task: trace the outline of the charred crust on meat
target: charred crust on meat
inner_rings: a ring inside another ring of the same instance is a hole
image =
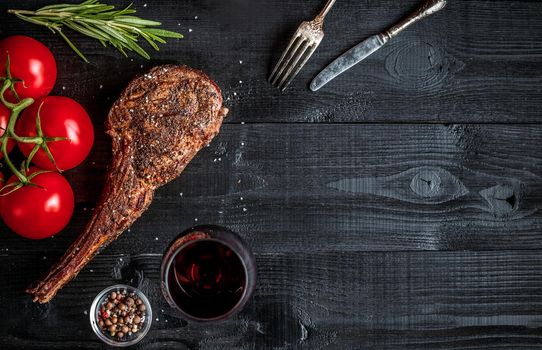
[[[200,149],[207,145],[217,135],[228,110],[222,106],[222,96],[219,88],[209,77],[200,71],[185,66],[163,65],[152,69],[131,81],[111,108],[106,123],[106,133],[111,136],[113,158],[101,198],[86,228],[56,265],[52,267],[43,279],[27,289],[35,301],[42,303],[50,301],[62,287],[77,275],[87,262],[131,225],[150,205],[155,189],[176,178]]]

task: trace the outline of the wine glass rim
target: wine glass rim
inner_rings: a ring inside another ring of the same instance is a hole
[[[165,291],[168,295],[167,299],[172,301],[175,308],[183,315],[190,320],[200,322],[211,322],[223,320],[228,318],[240,311],[244,304],[248,301],[247,294],[249,291],[249,270],[246,262],[236,248],[223,240],[212,237],[206,237],[195,240],[190,240],[177,247],[172,254],[163,261],[165,268],[162,281],[165,285]],[[167,277],[172,269],[173,262],[178,254],[189,245],[202,241],[214,241],[227,247],[233,251],[240,261],[243,267],[243,271],[245,276],[242,294],[234,305],[228,311],[221,315],[213,317],[200,317],[192,315],[183,310],[172,298],[168,288],[169,282]],[[197,226],[185,231],[186,235],[199,232],[206,233],[202,228],[209,228],[218,229],[222,232],[234,235],[237,238],[243,240],[240,236],[234,232],[226,228],[212,225],[208,225],[204,226]],[[252,252],[248,251],[249,256],[253,259]],[[166,254],[169,252],[170,248],[167,249]]]

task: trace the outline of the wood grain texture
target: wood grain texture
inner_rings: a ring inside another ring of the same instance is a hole
[[[384,29],[414,8],[418,0],[399,1],[344,1],[335,5],[326,22],[326,36],[321,46],[289,90],[282,95],[266,82],[267,75],[300,21],[316,15],[322,1],[242,0],[221,1],[213,0],[171,1],[167,0],[139,1],[135,4],[140,14],[163,22],[165,27],[185,33],[187,38],[164,45],[151,62],[135,57],[133,61],[123,59],[119,53],[74,34],[74,41],[89,57],[92,63],[86,64],[78,59],[61,40],[42,28],[32,26],[4,13],[6,8],[15,6],[13,2],[1,2],[2,23],[0,36],[16,33],[30,34],[48,44],[58,57],[60,76],[55,92],[76,98],[98,118],[106,114],[107,109],[126,83],[133,75],[159,63],[182,63],[203,69],[216,79],[224,90],[227,102],[231,108],[230,122],[346,122],[431,121],[456,122],[540,122],[539,112],[542,108],[542,42],[541,1],[488,1],[452,0],[444,11],[414,26],[384,48],[317,93],[309,92],[307,85],[317,72],[338,55],[361,40]],[[46,0],[17,2],[17,7],[35,8],[50,2]],[[109,4],[126,4],[120,0],[110,0]]]
[[[117,52],[74,34],[73,40],[91,59],[91,64],[82,63],[57,36],[5,14],[7,7],[33,8],[52,3],[48,0],[0,1],[0,37],[26,33],[48,44],[58,60],[59,76],[54,93],[76,98],[89,111],[95,127],[96,145],[84,165],[66,174],[76,192],[77,210],[68,228],[56,237],[36,242],[21,239],[0,223],[0,302],[4,308],[0,323],[0,349],[104,349],[104,345],[93,335],[85,313],[98,290],[121,281],[141,287],[151,299],[158,318],[139,349],[539,349],[542,345],[540,295],[542,291],[542,155],[542,76],[542,1],[453,0],[443,12],[409,29],[390,44],[316,94],[307,90],[307,84],[327,63],[359,41],[387,27],[417,6],[418,0],[338,1],[326,22],[324,42],[291,87],[282,95],[266,82],[267,75],[298,24],[316,14],[323,1],[241,0],[134,1],[140,15],[163,22],[165,28],[183,32],[187,38],[165,44],[152,60],[122,58]],[[103,122],[112,103],[132,76],[163,63],[183,63],[205,70],[222,87],[230,114],[219,137],[196,157],[180,178],[160,190],[149,210],[133,227],[95,259],[50,305],[34,305],[22,291],[60,257],[88,220],[99,195],[111,155],[109,139],[104,135]],[[159,258],[171,239],[189,226],[208,223],[224,225],[240,233],[255,251],[258,268],[258,289],[250,305],[231,321],[209,325],[187,323],[166,306],[158,291]],[[125,0],[106,0],[108,4],[127,5]]]
[[[15,348],[96,349],[105,348],[91,333],[86,313],[94,296],[103,288],[117,282],[127,282],[139,286],[149,297],[156,315],[150,333],[136,349],[368,349],[485,349],[489,348],[512,349],[522,348],[539,349],[541,340],[540,295],[542,291],[542,254],[538,251],[500,251],[496,252],[346,252],[257,254],[259,283],[254,298],[244,311],[229,321],[210,325],[187,323],[165,305],[158,288],[160,255],[101,255],[87,266],[80,276],[64,289],[50,305],[33,304],[18,292],[33,276],[17,272],[22,267],[31,270],[44,263],[39,257],[31,254],[16,255],[2,253],[0,260],[5,269],[0,279],[0,292],[3,296],[4,317],[0,318],[0,346],[4,349]]]
[[[153,204],[139,221],[111,247],[113,252],[160,253],[172,238],[189,226],[210,223],[224,225],[243,235],[257,252],[302,251],[308,249],[322,251],[397,250],[469,250],[542,248],[542,218],[540,210],[542,206],[542,159],[538,151],[542,148],[542,130],[541,126],[479,125],[367,125],[231,124],[225,126],[220,135],[191,162],[181,177],[157,192]],[[76,189],[78,209],[70,227],[57,237],[29,245],[12,233],[2,239],[12,249],[46,251],[56,255],[62,252],[84,226],[97,200],[110,155],[108,142],[99,140],[87,164],[67,175]]]

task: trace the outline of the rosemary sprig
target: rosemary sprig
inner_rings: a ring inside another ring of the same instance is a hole
[[[157,28],[162,23],[131,16],[137,11],[132,8],[133,3],[120,10],[115,10],[114,6],[101,3],[97,0],[87,0],[79,4],[59,4],[46,6],[34,11],[9,9],[8,13],[14,14],[22,20],[49,28],[52,32],[60,35],[79,57],[80,56],[85,62],[89,62],[85,56],[64,33],[63,29],[67,27],[82,34],[100,41],[103,46],[111,45],[119,50],[126,57],[126,51],[132,51],[147,59],[151,59],[149,55],[138,43],[139,36],[145,39],[153,49],[159,50],[157,43],[165,43],[164,38],[183,38],[183,35],[175,32]]]

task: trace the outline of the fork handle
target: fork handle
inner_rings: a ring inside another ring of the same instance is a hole
[[[333,6],[335,4],[336,0],[328,0],[325,6],[320,13],[316,18],[318,21],[322,22]]]
[[[394,37],[407,28],[413,24],[443,9],[447,5],[447,0],[427,0],[411,14],[389,29],[382,34],[385,38],[386,41]]]

